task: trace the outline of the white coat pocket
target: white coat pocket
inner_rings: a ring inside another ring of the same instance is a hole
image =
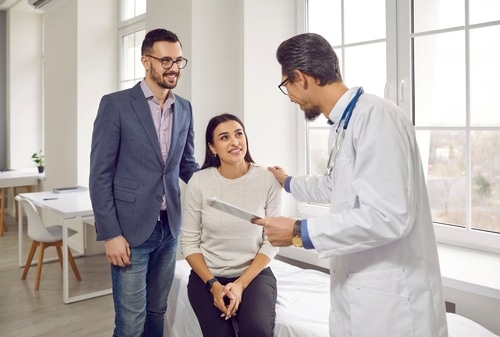
[[[401,269],[390,270],[371,272],[353,273],[348,275],[347,285],[350,307],[352,330],[352,337],[383,336],[412,336],[414,333],[409,297],[406,281],[405,271]]]

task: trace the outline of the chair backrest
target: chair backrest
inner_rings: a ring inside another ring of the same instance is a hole
[[[39,214],[36,208],[32,202],[18,195],[14,198],[20,202],[21,202],[23,210],[26,214],[28,222],[28,236],[32,239],[36,241],[43,242],[54,242],[62,239],[53,235],[48,231]]]

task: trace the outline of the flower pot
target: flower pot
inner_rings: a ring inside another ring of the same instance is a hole
[[[44,166],[37,166],[38,170],[39,173],[43,173],[44,171]]]

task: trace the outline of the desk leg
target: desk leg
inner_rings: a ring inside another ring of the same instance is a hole
[[[62,231],[63,245],[62,249],[63,251],[63,265],[62,269],[63,273],[63,300],[65,304],[70,303],[69,298],[69,287],[68,264],[68,226],[67,219],[63,219]]]
[[[16,218],[18,218],[20,214],[19,215],[19,210],[18,203],[15,203]],[[23,186],[26,188],[27,192],[28,193],[32,193],[32,187],[30,186]],[[14,199],[17,194],[17,187],[13,187],[13,193]]]
[[[1,196],[0,215],[0,236],[3,236],[3,232],[8,230],[6,225],[4,222],[5,201],[6,195],[5,190],[6,192],[6,188],[2,188],[1,191]]]
[[[23,217],[24,211],[22,205],[20,201],[16,201],[18,205],[19,212],[18,223],[18,239],[19,259],[19,267],[23,267],[25,263],[23,260]]]

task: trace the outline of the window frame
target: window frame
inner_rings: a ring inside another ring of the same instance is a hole
[[[417,34],[411,34],[411,0],[386,0],[386,44],[387,48],[386,57],[386,63],[387,75],[384,96],[394,102],[406,112],[411,119],[415,121],[412,69],[413,46],[411,38]],[[434,223],[436,238],[437,242],[449,244],[491,252],[500,253],[500,234],[470,228],[470,220],[465,228],[448,224]],[[303,118],[303,113],[297,107],[299,119],[297,123],[299,133],[298,144],[305,144],[298,148],[297,157],[299,163],[304,163],[297,174],[306,174],[310,165],[308,155],[308,143],[307,130],[315,127],[307,126]],[[302,217],[325,215],[329,212],[329,208],[325,206],[297,202],[297,213]],[[308,0],[297,0],[297,33],[307,32],[307,13]],[[428,130],[433,128],[416,127],[415,130]],[[469,130],[478,128],[467,125],[463,128]],[[467,157],[467,166],[469,172],[471,159]],[[471,205],[469,200],[467,205],[469,214]],[[470,171],[466,180],[470,181]],[[470,182],[467,186],[470,192]],[[485,126],[485,130],[492,129]]]
[[[123,40],[126,36],[133,34],[146,29],[146,13],[142,14],[126,20],[121,20],[123,9],[123,1],[120,1],[120,5],[118,25],[118,43],[119,47],[118,64],[118,87],[122,89],[125,87],[123,83],[131,81],[128,79],[123,79],[123,73],[124,63],[125,61],[123,57],[124,53],[124,49]],[[139,81],[145,76],[142,75],[134,78],[133,81],[137,83]],[[137,57],[141,57],[139,54]]]

